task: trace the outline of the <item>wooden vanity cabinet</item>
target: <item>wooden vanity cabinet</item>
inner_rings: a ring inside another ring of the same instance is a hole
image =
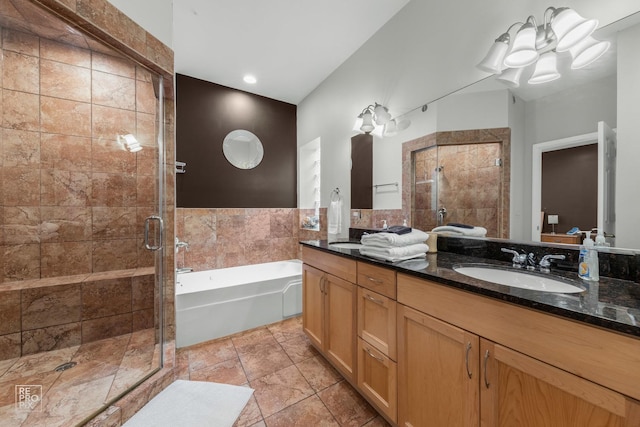
[[[356,285],[347,280],[332,273],[355,279],[356,265],[354,261],[324,253],[303,247],[303,259],[305,263],[303,267],[303,329],[312,343],[341,373],[348,380],[355,383],[356,377]],[[315,263],[327,270],[322,270],[308,264]]]
[[[397,419],[397,376],[396,315],[396,282],[395,271],[378,267],[362,262],[358,262],[358,304],[357,308],[358,352],[358,364],[357,386],[361,393],[389,420],[395,423]],[[383,293],[374,292],[372,288]]]
[[[637,385],[640,364],[637,349],[640,342],[635,339],[440,285],[436,283],[398,274],[398,424],[404,426],[445,425],[494,427],[521,426],[587,427],[640,426],[640,403],[625,394],[640,393]],[[602,383],[593,382],[593,378],[600,378]]]
[[[481,380],[481,426],[494,427],[521,426],[526,427],[546,426],[563,427],[623,427],[640,426],[640,403],[621,394],[508,348],[483,339],[480,350],[483,364],[486,368]]]
[[[407,427],[426,426],[479,426],[479,340],[478,336],[405,306],[398,304],[398,425]]]

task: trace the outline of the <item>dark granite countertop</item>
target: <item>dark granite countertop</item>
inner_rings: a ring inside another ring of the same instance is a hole
[[[434,254],[427,254],[427,257],[393,263],[377,260],[360,254],[358,249],[337,248],[326,241],[314,240],[300,242],[301,244],[337,255],[389,268],[408,275],[426,279],[456,288],[567,318],[618,332],[640,337],[640,284],[626,280],[603,277],[597,282],[591,282],[578,279],[576,272],[564,271],[552,271],[552,277],[561,277],[584,289],[581,293],[568,294],[543,292],[510,287],[472,278],[457,272],[452,268],[455,264],[478,263],[511,267],[510,263],[496,260],[441,251]]]

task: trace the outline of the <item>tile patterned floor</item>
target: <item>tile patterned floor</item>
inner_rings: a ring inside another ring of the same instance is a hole
[[[32,427],[45,426],[49,427],[77,425],[105,407],[105,404],[122,393],[160,365],[160,347],[155,344],[155,329],[147,329],[132,333],[63,349],[34,354],[14,359],[0,361],[0,427]],[[33,411],[15,410],[15,386],[20,384],[41,385],[43,393],[41,411]],[[78,362],[74,368],[60,372],[55,371],[55,367],[70,361]]]
[[[236,423],[237,427],[347,426],[385,427],[389,425],[324,359],[312,346],[302,331],[301,316],[228,337],[202,343],[177,350],[176,358],[179,379],[216,382],[252,387],[255,392]]]

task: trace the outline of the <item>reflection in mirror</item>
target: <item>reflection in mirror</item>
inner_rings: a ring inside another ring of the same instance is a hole
[[[608,214],[617,220],[615,246],[622,248],[640,248],[640,230],[636,230],[639,207],[635,197],[631,197],[633,184],[638,182],[638,172],[633,160],[637,151],[634,142],[640,138],[640,129],[637,125],[637,100],[640,95],[638,80],[640,69],[640,54],[637,49],[640,38],[640,12],[595,31],[594,37],[611,42],[611,48],[597,62],[578,70],[571,70],[569,56],[566,63],[558,63],[563,77],[547,84],[533,85],[525,84],[533,70],[526,69],[522,72],[520,87],[514,88],[503,84],[494,77],[490,77],[430,104],[437,113],[437,132],[507,127],[511,130],[511,204],[510,230],[503,236],[520,241],[540,240],[540,229],[536,237],[531,224],[540,221],[540,208],[534,213],[532,166],[535,145],[565,139],[598,132],[598,122],[607,123],[617,135],[617,161],[608,171],[616,187],[608,186],[610,195],[603,189],[597,196],[599,200],[610,198],[616,207]],[[554,207],[551,213],[563,218],[562,207]],[[457,206],[445,206],[448,213]],[[598,175],[598,170],[592,170],[593,175]]]
[[[246,130],[234,130],[225,137],[223,143],[223,152],[227,160],[234,166],[240,169],[252,169],[259,165],[263,158],[263,146],[259,138],[251,132]]]
[[[412,156],[413,174],[411,178],[413,198],[405,203],[411,204],[411,221],[417,229],[427,230],[454,223],[486,229],[486,237],[503,238],[508,236],[509,203],[505,196],[509,190],[510,156],[503,153],[510,151],[509,132],[507,128],[443,132],[437,132],[426,137],[405,143],[405,156]],[[419,141],[430,141],[425,144]]]

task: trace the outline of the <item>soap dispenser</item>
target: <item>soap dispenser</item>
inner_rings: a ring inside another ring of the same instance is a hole
[[[595,247],[595,243],[591,238],[591,232],[586,232],[586,238],[584,239],[583,244],[580,248],[578,271],[578,276],[584,280],[597,281],[599,280],[599,272],[598,253]]]

